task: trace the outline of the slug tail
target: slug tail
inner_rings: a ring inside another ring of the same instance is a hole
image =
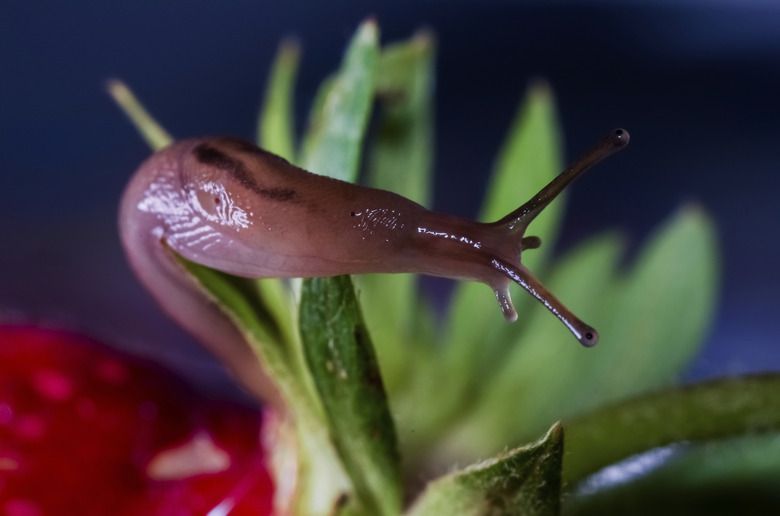
[[[599,336],[596,330],[582,321],[570,311],[536,278],[522,265],[513,266],[495,258],[491,263],[495,269],[503,275],[502,281],[495,282],[492,286],[505,318],[511,322],[517,319],[517,313],[511,301],[508,288],[509,284],[507,278],[518,284],[556,316],[569,330],[584,347],[591,347],[597,344]]]

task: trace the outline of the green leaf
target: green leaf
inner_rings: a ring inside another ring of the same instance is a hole
[[[587,259],[576,251],[560,262],[548,283],[549,288],[578,315],[595,326],[601,334],[600,343],[593,349],[584,349],[574,344],[560,325],[545,312],[537,310],[529,322],[527,341],[520,345],[506,373],[524,378],[514,387],[527,393],[515,409],[528,416],[524,425],[517,419],[517,438],[524,439],[556,420],[569,418],[630,395],[667,385],[674,380],[699,347],[713,314],[717,279],[717,249],[712,225],[701,210],[686,207],[659,227],[640,251],[634,265],[617,278],[611,274],[617,263],[620,247],[614,239],[608,254]],[[507,376],[504,390],[494,396],[510,393],[510,380]]]
[[[525,331],[509,342],[513,349],[484,381],[478,411],[463,414],[465,421],[440,447],[467,458],[493,453],[506,443],[523,442],[557,420],[565,420],[610,402],[666,385],[673,381],[697,350],[713,314],[717,277],[717,249],[712,224],[700,209],[685,208],[660,227],[641,250],[635,264],[621,276],[614,275],[623,245],[614,234],[592,240],[570,253],[557,264],[546,282],[548,288],[580,317],[594,326],[601,334],[599,344],[590,350],[578,346],[560,323],[545,310],[532,305]]]
[[[495,458],[435,480],[430,484],[408,512],[409,516],[434,516],[454,514],[466,516],[537,515],[554,515],[559,513],[561,480],[560,474],[563,449],[563,428],[559,425],[554,425],[545,438],[535,444],[517,449]]]
[[[479,408],[468,416],[462,428],[456,431],[449,448],[459,451],[461,456],[468,450],[467,458],[493,453],[506,444],[525,442],[557,420],[578,412],[592,404],[590,387],[604,380],[592,374],[593,365],[602,358],[600,345],[590,350],[580,346],[558,319],[538,305],[533,305],[528,308],[536,312],[528,320],[526,331],[510,341],[514,345],[501,364],[496,364],[492,374],[484,377]],[[590,240],[573,251],[557,264],[547,283],[552,292],[585,320],[595,324],[609,308],[604,299],[613,287],[614,275],[623,247],[622,240],[615,234],[607,234]],[[593,302],[594,292],[599,293],[598,302]]]
[[[405,42],[386,47],[381,54],[377,69],[376,87],[381,109],[374,138],[370,144],[368,182],[371,186],[391,191],[421,203],[426,203],[430,195],[433,143],[432,105],[433,87],[434,41],[428,33],[422,33]],[[424,346],[431,343],[422,339],[416,316],[425,309],[419,295],[418,278],[410,274],[373,274],[357,276],[354,280],[362,302],[364,317],[373,337],[388,390],[393,393],[407,386],[414,368],[432,365],[419,359]]]
[[[313,414],[317,410],[312,405],[312,400],[303,388],[292,364],[290,350],[277,321],[268,310],[263,297],[256,282],[224,273],[187,260],[178,255],[174,255],[203,291],[204,296],[214,301],[217,307],[229,317],[251,345],[263,365],[288,404],[307,410]]]
[[[115,101],[130,119],[133,124],[150,147],[154,150],[159,150],[169,145],[174,140],[153,118],[138,100],[129,88],[121,81],[116,79],[108,80],[107,87],[109,93]]]
[[[278,353],[282,357],[286,354],[283,343],[281,333],[274,319],[268,311],[261,295],[251,280],[224,273],[190,261],[178,255],[175,255],[179,261],[202,288],[208,292],[208,297],[215,299],[222,308],[228,309],[230,314],[241,327],[251,332],[253,337],[260,341],[273,343],[272,353]],[[287,358],[281,358],[282,363]]]
[[[312,110],[310,125],[304,139],[302,165],[309,170],[340,179],[354,181],[357,176],[361,147],[372,104],[375,63],[378,52],[378,30],[375,23],[370,20],[361,25],[350,43],[338,73],[323,82]],[[294,361],[303,372],[303,381],[311,385],[311,376],[305,373],[305,354],[298,339],[293,344]],[[300,282],[293,282],[293,286],[300,290]]]
[[[239,278],[202,266],[179,257],[180,261],[202,289],[205,296],[212,300],[236,325],[253,348],[264,368],[280,391],[295,422],[294,430],[297,434],[297,442],[274,452],[277,457],[289,455],[291,459],[279,458],[283,462],[287,460],[298,461],[297,482],[298,489],[295,504],[295,513],[305,515],[329,515],[342,497],[349,492],[350,485],[336,451],[331,442],[327,424],[317,402],[306,388],[306,383],[296,372],[288,349],[283,346],[272,320],[268,318],[262,299],[256,289],[257,284],[249,280]],[[289,475],[288,471],[283,471],[282,475]]]
[[[331,441],[327,425],[320,419],[293,407],[291,418],[284,421],[276,429],[276,436],[269,436],[268,421],[264,421],[263,437],[272,455],[267,463],[274,471],[274,476],[278,483],[274,495],[274,505],[280,504],[285,508],[289,506],[290,510],[279,509],[280,514],[291,514],[301,516],[334,516],[343,508],[345,501],[349,504],[353,490],[351,482]],[[272,417],[279,415],[272,412],[268,415]]]
[[[440,384],[446,378],[458,378],[460,388],[452,390],[446,400],[438,399],[434,409],[440,414],[433,418],[444,421],[468,408],[469,403],[474,401],[473,395],[485,376],[492,374],[493,365],[501,360],[509,342],[506,337],[524,331],[524,313],[533,300],[526,293],[513,288],[513,299],[520,315],[520,322],[510,325],[506,323],[490,289],[486,285],[470,282],[463,282],[456,285],[447,320],[447,325],[442,349],[444,356],[440,369],[441,375],[434,379],[433,384]],[[530,198],[561,171],[561,139],[556,118],[553,98],[549,89],[541,83],[531,87],[501,151],[489,185],[480,218],[484,220],[496,220],[515,209]],[[543,248],[523,253],[523,263],[536,273],[555,239],[564,203],[558,198],[530,226],[528,234],[541,236]]]
[[[300,48],[295,40],[285,40],[280,46],[270,76],[260,117],[258,123],[258,133],[260,146],[269,151],[291,161],[295,158],[293,98],[293,92],[300,56]]]
[[[424,205],[430,202],[433,144],[433,93],[435,42],[431,33],[423,32],[407,41],[385,47],[380,55],[377,68],[376,95],[382,103],[376,136],[370,148],[368,183],[374,187],[391,191]]]
[[[300,56],[300,49],[296,40],[284,40],[279,48],[270,75],[258,123],[258,140],[259,146],[290,161],[295,159],[294,115],[293,110],[294,87]],[[296,307],[287,281],[273,278],[257,280],[259,289],[266,301],[268,309],[279,323],[280,328],[288,342],[292,342],[298,337],[294,319]]]
[[[496,165],[489,182],[479,219],[488,222],[497,220],[514,210],[529,199],[562,171],[562,138],[556,115],[553,94],[545,83],[535,83],[530,88],[498,156]],[[507,328],[496,323],[503,320],[500,310],[485,301],[485,296],[490,297],[490,290],[483,286],[470,283],[461,283],[456,287],[449,318],[448,347],[455,348],[466,347],[474,351],[474,343],[482,340],[491,327]],[[543,243],[542,247],[522,254],[522,259],[525,266],[537,274],[541,273],[540,267],[553,247],[559,228],[565,202],[565,193],[553,202],[530,224],[527,234],[539,236]],[[533,302],[528,295],[518,289],[513,291],[513,298],[517,306]],[[470,363],[472,357],[467,357],[466,363]],[[479,353],[483,354],[486,350],[480,348]],[[514,327],[510,333],[514,333],[518,330]]]
[[[574,483],[608,465],[638,453],[679,441],[698,441],[780,429],[780,375],[756,375],[739,378],[719,380],[664,391],[652,394],[600,410],[567,424],[566,458],[564,464],[564,478],[567,483]]]
[[[372,346],[363,322],[349,276],[341,276],[334,278],[316,278],[305,280],[301,299],[300,328],[307,360],[322,401],[331,430],[332,437],[356,488],[358,494],[371,514],[396,515],[399,511],[402,497],[398,454],[393,424]]]
[[[363,23],[350,44],[338,75],[328,83],[315,106],[304,145],[301,166],[307,170],[338,179],[352,182],[356,180],[361,146],[373,99],[375,66],[378,53],[378,30],[375,22],[370,20]]]
[[[717,297],[719,273],[719,252],[714,226],[704,211],[695,206],[685,206],[662,225],[642,248],[632,268],[627,272],[607,318],[599,321],[600,341],[598,347],[603,359],[589,371],[593,377],[602,379],[590,393],[596,403],[600,404],[669,384],[675,379],[699,349],[713,316]]]
[[[589,480],[587,489],[566,499],[564,513],[570,515],[630,514],[635,515],[676,514],[694,515],[733,514],[780,514],[780,499],[777,495],[777,487],[780,483],[780,433],[770,433],[763,435],[752,435],[697,444],[682,444],[663,449],[670,455],[664,463],[638,478],[629,478],[621,482],[598,486]]]
[[[500,151],[494,173],[491,177],[480,214],[480,221],[491,222],[497,220],[522,205],[563,170],[562,155],[562,137],[557,118],[553,93],[545,82],[536,82],[530,86],[523,104]],[[528,234],[540,236],[549,249],[551,243],[547,239],[555,237],[562,216],[564,203],[558,198],[529,227]]]
[[[300,318],[301,343],[308,366],[330,427],[330,436],[337,449],[363,507],[372,514],[398,514],[401,502],[400,472],[394,430],[370,339],[363,325],[351,281],[347,276],[330,278],[310,278],[303,281],[301,289]],[[314,108],[304,146],[303,167],[342,180],[354,181],[357,177],[361,146],[372,103],[375,66],[378,53],[377,28],[372,20],[361,25],[348,50],[340,71],[322,87]]]

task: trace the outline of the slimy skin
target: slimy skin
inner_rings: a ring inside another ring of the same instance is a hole
[[[120,209],[120,229],[123,245],[132,267],[145,286],[171,317],[220,356],[249,389],[269,397],[270,384],[256,373],[256,358],[231,322],[201,292],[174,259],[171,250],[186,259],[237,276],[256,278],[287,278],[369,273],[416,273],[487,283],[494,291],[505,317],[512,322],[518,317],[507,291],[511,281],[519,284],[561,320],[584,346],[593,346],[599,338],[595,330],[575,317],[521,264],[521,252],[541,245],[539,238],[524,236],[528,224],[570,183],[597,162],[624,147],[630,139],[626,131],[618,128],[587,152],[525,204],[495,223],[481,223],[435,212],[394,193],[335,180],[300,169],[281,158],[244,141],[227,138],[183,140],[156,153],[139,168],[125,190]]]

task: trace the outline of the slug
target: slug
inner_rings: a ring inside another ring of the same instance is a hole
[[[151,156],[135,173],[125,191],[120,208],[120,237],[133,270],[169,315],[226,360],[246,385],[267,394],[268,386],[251,371],[254,356],[231,322],[198,290],[173,257],[171,250],[191,261],[238,276],[254,278],[287,278],[369,273],[415,273],[483,282],[492,288],[506,319],[512,322],[518,317],[509,295],[510,281],[519,284],[557,317],[585,347],[597,344],[598,333],[571,313],[521,263],[521,252],[541,246],[540,238],[524,234],[529,224],[566,186],[599,161],[627,145],[629,138],[627,130],[615,129],[524,204],[495,223],[481,223],[431,211],[416,203],[390,192],[347,183],[306,171],[248,142],[230,138],[194,139],[177,142]]]

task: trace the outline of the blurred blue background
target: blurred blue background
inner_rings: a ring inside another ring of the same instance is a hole
[[[629,149],[602,165],[572,190],[561,251],[590,234],[613,227],[625,231],[635,245],[684,201],[700,202],[715,217],[724,251],[722,300],[715,325],[702,354],[686,375],[689,380],[753,371],[780,370],[780,238],[780,101],[780,3],[772,1],[571,2],[299,2],[289,3],[168,1],[108,2],[83,0],[79,2],[12,1],[0,3],[0,139],[2,190],[0,209],[0,317],[30,319],[82,329],[135,352],[169,362],[207,388],[230,389],[228,380],[201,349],[162,316],[129,272],[117,241],[115,211],[125,181],[150,152],[103,90],[105,80],[116,76],[126,81],[161,123],[177,137],[223,133],[252,137],[269,66],[281,37],[297,35],[304,52],[297,90],[297,115],[299,132],[319,81],[334,68],[359,21],[375,14],[385,42],[406,38],[423,26],[433,29],[438,39],[436,119],[436,209],[473,218],[494,157],[530,79],[545,77],[556,90],[569,159],[613,127],[625,126],[633,136]]]

